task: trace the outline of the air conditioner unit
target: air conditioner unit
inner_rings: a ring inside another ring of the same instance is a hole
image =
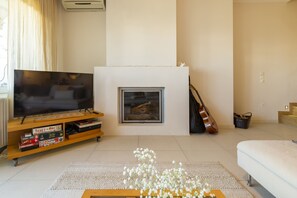
[[[62,0],[62,4],[65,10],[68,11],[105,11],[105,0]]]

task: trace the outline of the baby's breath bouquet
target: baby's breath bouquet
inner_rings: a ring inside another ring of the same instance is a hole
[[[173,160],[173,168],[163,170],[163,172],[158,171],[156,167],[156,155],[154,151],[147,148],[138,148],[133,152],[138,161],[138,163],[136,167],[129,168],[125,167],[124,168],[123,174],[125,178],[124,181],[126,188],[131,189],[135,189],[140,190],[141,196],[146,195],[145,197],[159,197],[166,198],[175,196],[182,197],[191,197],[204,198],[204,193],[210,193],[210,185],[207,183],[201,183],[197,176],[191,176],[186,172],[181,163],[176,164]],[[209,196],[214,197],[212,194]]]

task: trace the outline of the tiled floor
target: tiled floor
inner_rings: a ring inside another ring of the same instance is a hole
[[[184,162],[213,161],[220,161],[233,175],[239,179],[244,186],[246,186],[246,174],[242,169],[237,166],[236,147],[237,143],[244,140],[255,139],[297,139],[297,128],[279,124],[254,124],[248,129],[230,129],[220,130],[219,135],[198,134],[187,136],[104,136],[98,144],[95,140],[91,140],[51,151],[19,159],[19,166],[14,167],[11,161],[4,159],[0,159],[0,197],[7,197],[11,198],[18,197],[29,197],[31,198],[38,197],[48,188],[65,168],[72,162],[79,162],[83,161],[96,162],[123,162],[136,161],[131,152],[138,147],[147,147],[156,151],[158,161],[165,161],[169,162],[173,160]],[[257,197],[269,198],[274,197],[256,182],[253,188],[247,187],[249,191]]]

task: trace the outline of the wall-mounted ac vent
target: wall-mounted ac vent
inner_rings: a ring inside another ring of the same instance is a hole
[[[105,0],[62,0],[62,4],[65,10],[68,11],[105,11]]]

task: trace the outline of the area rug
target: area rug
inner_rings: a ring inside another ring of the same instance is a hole
[[[42,196],[44,198],[52,198],[63,197],[80,198],[82,195],[85,189],[124,189],[123,180],[124,180],[122,172],[124,166],[135,166],[135,164],[109,164],[87,163],[79,163],[71,164],[56,180],[52,185]],[[227,198],[252,198],[253,196],[237,181],[235,177],[230,174],[219,162],[202,162],[204,163],[187,164],[183,164],[183,166],[189,175],[197,175],[202,180],[212,185],[212,189],[220,189]],[[171,164],[162,163],[157,165],[158,169],[161,170],[165,168],[172,168]]]

